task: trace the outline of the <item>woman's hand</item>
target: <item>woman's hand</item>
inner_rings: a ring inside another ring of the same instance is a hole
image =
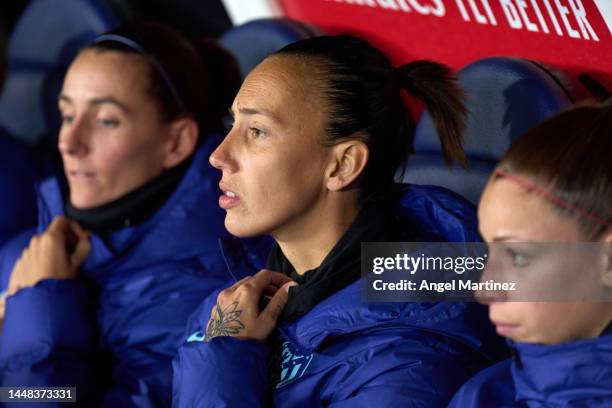
[[[262,270],[255,275],[244,278],[232,286],[222,291],[218,296],[216,304],[213,309],[206,330],[205,340],[210,341],[213,337],[224,336],[230,336],[242,339],[252,339],[264,342],[275,327],[278,319],[287,301],[289,287],[297,284],[282,273],[268,270]],[[269,303],[263,310],[259,310],[259,301],[262,296],[270,297]]]
[[[36,285],[40,281],[46,279],[66,279],[75,277],[81,264],[86,258],[91,248],[88,232],[84,231],[77,223],[61,216],[55,218],[43,234],[34,236],[15,265],[10,278],[7,292],[9,296],[23,288]]]

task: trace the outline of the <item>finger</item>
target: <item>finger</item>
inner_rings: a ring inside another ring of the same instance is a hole
[[[18,289],[18,285],[15,279],[10,279],[9,282],[7,289],[7,295],[13,295]]]
[[[288,298],[288,293],[289,287],[297,285],[295,282],[291,281],[283,285],[270,300],[268,304],[265,308],[260,315],[260,318],[263,318],[273,323],[276,323],[282,312],[287,302]]]
[[[266,287],[272,285],[280,287],[289,282],[293,282],[293,280],[287,276],[279,272],[264,269],[259,272],[250,280],[244,284],[252,287],[256,293],[262,293]]]
[[[62,216],[56,216],[52,221],[47,229],[47,232],[57,232],[64,233],[70,229],[71,227],[70,222],[66,217]]]
[[[16,263],[11,273],[7,290],[7,295],[12,295],[18,291],[21,286],[19,282],[20,274],[20,269],[22,268],[23,260],[22,261],[23,255]]]
[[[34,234],[36,235],[33,235],[28,244],[28,245],[25,250],[26,250],[36,243],[36,242],[40,240],[40,235],[38,234]]]
[[[88,237],[91,233],[91,232],[82,228],[76,221],[72,220],[70,220],[70,227],[75,234],[79,237]]]
[[[53,238],[62,245],[67,254],[72,254],[74,251],[78,241],[78,238],[74,231],[70,220],[63,216],[59,216],[53,219],[53,220],[43,235],[47,238]]]
[[[262,295],[264,296],[271,297],[275,295],[276,293],[280,288],[280,287],[273,285],[269,285],[263,290]]]
[[[252,277],[253,276],[248,276],[241,279],[228,288],[231,292],[232,291],[234,290],[240,286]]]
[[[69,254],[73,253],[77,250],[77,246],[81,240],[85,239],[88,241],[90,240],[91,232],[85,230],[75,221],[69,219],[69,228],[66,235],[66,248]]]
[[[88,236],[84,236],[79,238],[74,250],[71,256],[71,267],[78,268],[85,260],[89,254],[91,248],[91,244],[90,240]]]

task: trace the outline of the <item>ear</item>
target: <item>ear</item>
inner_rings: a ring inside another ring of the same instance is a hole
[[[330,191],[339,191],[351,185],[363,172],[369,157],[369,150],[365,143],[358,140],[350,140],[333,146],[330,156],[331,160],[327,175],[326,186]]]
[[[601,241],[600,241],[603,245],[603,252],[605,258],[603,264],[604,266],[602,278],[602,283],[609,288],[612,289],[612,230],[608,230],[604,235]]]
[[[170,138],[166,146],[165,157],[163,163],[164,169],[169,169],[176,166],[192,154],[195,149],[197,143],[199,132],[199,127],[195,119],[191,117],[182,117],[170,123]]]

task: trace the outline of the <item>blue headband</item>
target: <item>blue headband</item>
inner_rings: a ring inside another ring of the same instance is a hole
[[[170,77],[156,58],[137,42],[129,38],[115,34],[103,34],[95,39],[91,44],[98,44],[107,41],[120,43],[132,49],[145,57],[150,62],[166,84],[173,96],[175,101],[177,104],[181,113],[187,113],[188,111],[178,91]]]

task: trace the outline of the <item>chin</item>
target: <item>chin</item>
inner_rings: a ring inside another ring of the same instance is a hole
[[[71,194],[70,198],[70,202],[73,207],[77,209],[88,209],[97,207],[104,204],[106,201],[102,198],[95,197],[91,197],[75,194]]]
[[[256,236],[257,234],[249,230],[248,228],[240,227],[226,221],[225,226],[228,232],[229,232],[233,235],[240,238],[247,238]]]
[[[242,223],[236,220],[231,220],[227,214],[226,216],[224,224],[228,232],[237,237],[242,238],[247,238],[254,237],[267,234],[268,232],[261,228],[252,227],[246,223]]]

